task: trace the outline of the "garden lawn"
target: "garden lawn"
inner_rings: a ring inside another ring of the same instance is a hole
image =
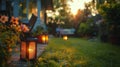
[[[114,45],[103,43],[93,41],[85,40],[77,38],[70,38],[67,40],[66,41],[61,38],[50,38],[49,41],[49,43],[42,55],[38,58],[38,62],[37,66],[42,67],[120,67],[120,46],[116,45]]]

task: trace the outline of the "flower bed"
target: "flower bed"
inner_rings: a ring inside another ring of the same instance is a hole
[[[20,41],[20,35],[25,35],[22,33],[30,31],[29,30],[29,28],[25,25],[20,22],[19,23],[19,18],[15,17],[11,16],[13,17],[9,17],[5,15],[0,15],[0,60],[1,58],[0,64],[1,62],[0,67],[2,66],[3,67],[7,65],[9,63],[5,61],[8,61],[9,57],[10,59],[12,49],[16,44],[16,43]]]

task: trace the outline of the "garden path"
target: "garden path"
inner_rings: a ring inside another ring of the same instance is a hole
[[[16,46],[18,47],[13,50],[17,50],[12,52],[12,56],[10,62],[10,67],[30,67],[31,66],[31,62],[27,62],[23,61],[20,60],[20,45],[18,45]],[[44,50],[44,48],[48,45],[46,44],[37,44],[37,58],[41,55]]]

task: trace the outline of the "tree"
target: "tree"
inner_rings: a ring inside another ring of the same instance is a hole
[[[80,24],[78,31],[77,30],[77,34],[78,32],[81,37],[86,37],[84,36],[88,35],[88,33],[89,27],[87,23],[83,22]]]
[[[120,41],[120,29],[119,31],[120,27],[120,18],[119,20],[120,16],[120,10],[119,6],[120,8],[120,3],[119,3],[115,1],[109,1],[108,3],[102,4],[99,8],[99,12],[104,18],[107,23],[108,27],[108,33],[110,41],[113,42],[113,40],[115,44],[120,44],[119,39]],[[112,39],[112,40],[111,41],[111,39]]]
[[[58,1],[54,0],[53,0],[54,6],[54,13],[53,11],[54,15],[56,12],[60,14],[53,16],[55,17],[49,17],[53,19],[53,21],[56,21],[54,22],[62,27],[68,28],[69,27],[73,27],[72,18],[73,18],[69,12],[70,11],[69,7],[68,9],[67,0],[56,0]],[[65,24],[61,25],[63,21],[63,23]]]

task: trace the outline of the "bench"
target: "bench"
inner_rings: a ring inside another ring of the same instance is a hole
[[[57,36],[60,35],[58,36],[63,35],[74,35],[75,33],[75,29],[73,28],[64,28],[66,29],[59,28],[59,30],[56,29],[57,35]]]
[[[63,35],[73,35],[75,31],[74,29],[61,29],[60,33]]]

